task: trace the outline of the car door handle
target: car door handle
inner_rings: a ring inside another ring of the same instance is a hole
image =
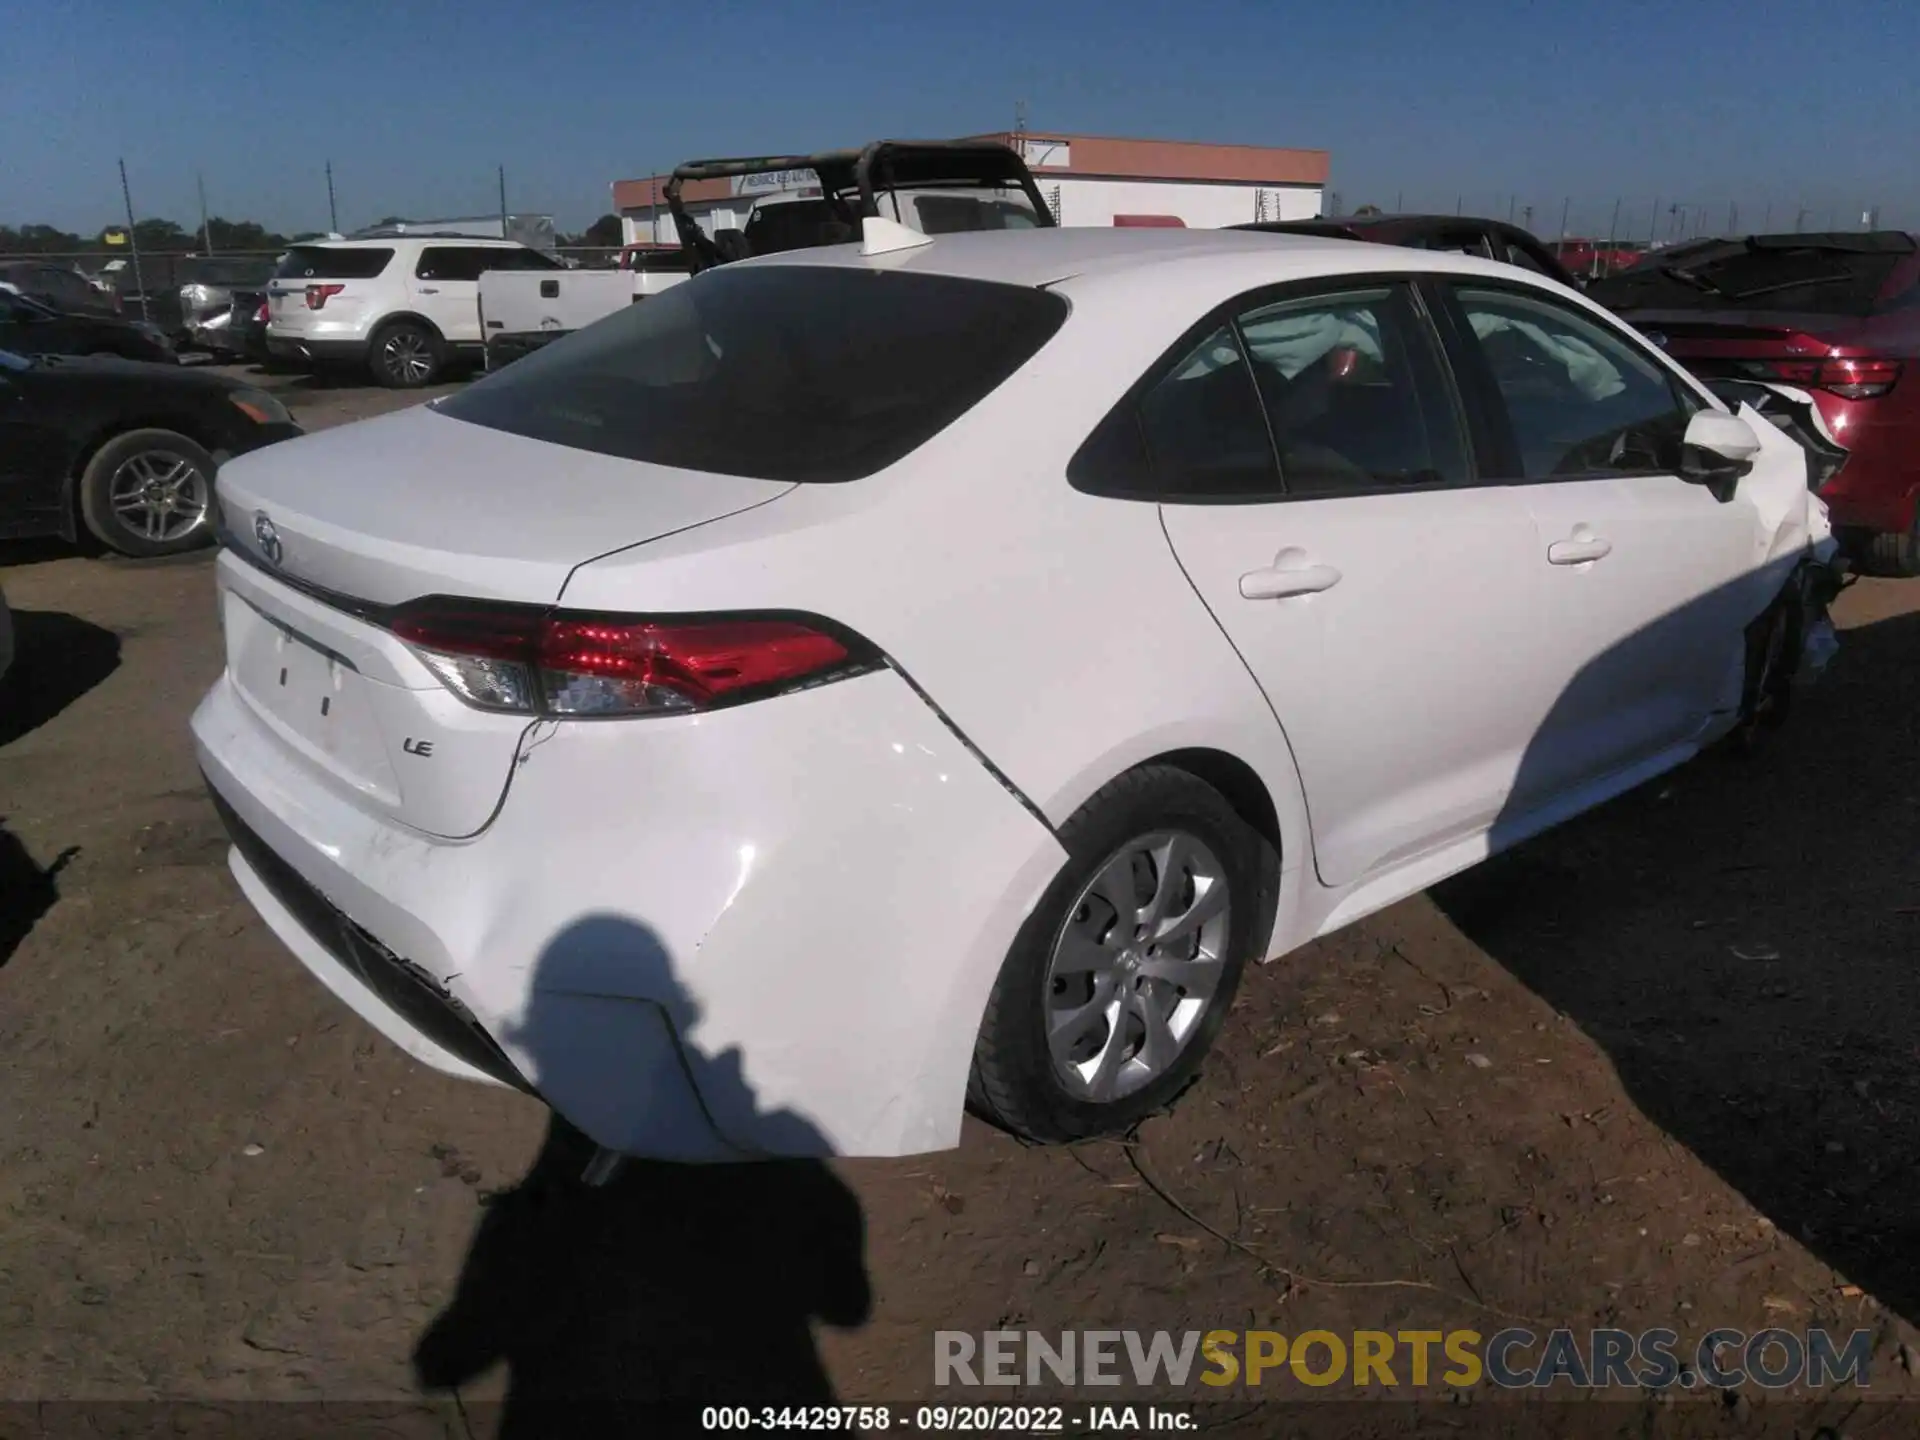
[[[1324,592],[1340,582],[1341,572],[1329,565],[1311,564],[1287,568],[1272,567],[1248,572],[1240,578],[1239,589],[1243,598],[1254,600],[1275,599]]]
[[[1549,547],[1548,558],[1551,564],[1565,566],[1601,560],[1611,553],[1611,542],[1599,537],[1583,536],[1554,543]]]
[[[423,286],[416,287],[417,293],[426,294],[436,294],[440,292],[437,287]]]

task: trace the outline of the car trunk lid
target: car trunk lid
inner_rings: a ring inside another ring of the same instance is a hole
[[[572,450],[470,425],[421,407],[273,447],[230,463],[218,478],[225,555],[219,571],[230,681],[268,732],[303,764],[364,805],[427,833],[460,838],[484,828],[501,801],[529,716],[475,709],[457,698],[389,627],[396,606],[432,594],[552,605],[575,566],[600,555],[725,517],[785,495],[791,484],[683,471]]]

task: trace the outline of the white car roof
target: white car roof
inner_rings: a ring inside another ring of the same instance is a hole
[[[464,246],[496,246],[504,248],[529,248],[519,241],[494,237],[469,236],[449,233],[413,232],[381,237],[330,239],[323,238],[296,242],[288,248],[366,248],[375,247],[390,248],[399,243],[415,243],[436,244],[457,243]]]
[[[1529,279],[1541,278],[1507,264],[1463,255],[1329,237],[1218,229],[1106,228],[1087,226],[955,233],[935,236],[930,244],[867,257],[857,244],[794,250],[735,263],[849,266],[939,274],[1039,287],[1082,276],[1115,277],[1161,270],[1169,280],[1177,272],[1200,269],[1247,277],[1250,285],[1366,271],[1428,271]]]

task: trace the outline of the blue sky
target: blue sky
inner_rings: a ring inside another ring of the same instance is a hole
[[[697,156],[825,147],[893,134],[937,136],[1009,127],[1022,99],[1033,130],[1328,148],[1340,202],[1498,213],[1532,204],[1534,229],[1554,233],[1570,196],[1573,230],[1605,233],[1616,197],[1641,235],[1659,198],[1663,230],[1677,201],[1756,229],[1769,205],[1777,229],[1805,205],[1810,227],[1879,204],[1883,222],[1919,226],[1920,6],[1880,0],[1826,6],[1770,0],[1310,0],[1053,0],[937,6],[852,0],[708,0],[628,8],[598,0],[345,0],[273,7],[200,0],[0,0],[0,222],[44,221],[88,232],[120,216],[115,159],[126,158],[139,212],[194,223],[196,170],[214,212],[291,231],[326,226],[325,162],[332,159],[343,226],[398,212],[423,217],[492,211],[496,163],[506,166],[510,206],[579,226],[609,207],[609,183]]]

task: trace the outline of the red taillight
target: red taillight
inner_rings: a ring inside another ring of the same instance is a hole
[[[1822,363],[1817,383],[1819,387],[1848,399],[1876,398],[1890,392],[1900,375],[1901,361],[1886,359],[1851,359],[1831,358]]]
[[[705,710],[871,669],[878,655],[853,637],[835,633],[822,622],[788,617],[736,616],[673,620],[546,610],[536,607],[434,598],[402,607],[389,625],[457,696],[480,708],[568,717],[639,716]]]
[[[270,321],[270,307],[269,302],[263,300],[255,313],[255,323],[264,326]]]
[[[346,287],[338,282],[327,284],[308,285],[305,290],[305,301],[308,308],[316,311],[322,309],[329,298],[342,292]]]
[[[1899,360],[1879,359],[1829,358],[1752,362],[1744,367],[1759,378],[1773,379],[1789,384],[1823,389],[1847,399],[1877,398],[1890,392],[1899,377],[1902,368]]]

